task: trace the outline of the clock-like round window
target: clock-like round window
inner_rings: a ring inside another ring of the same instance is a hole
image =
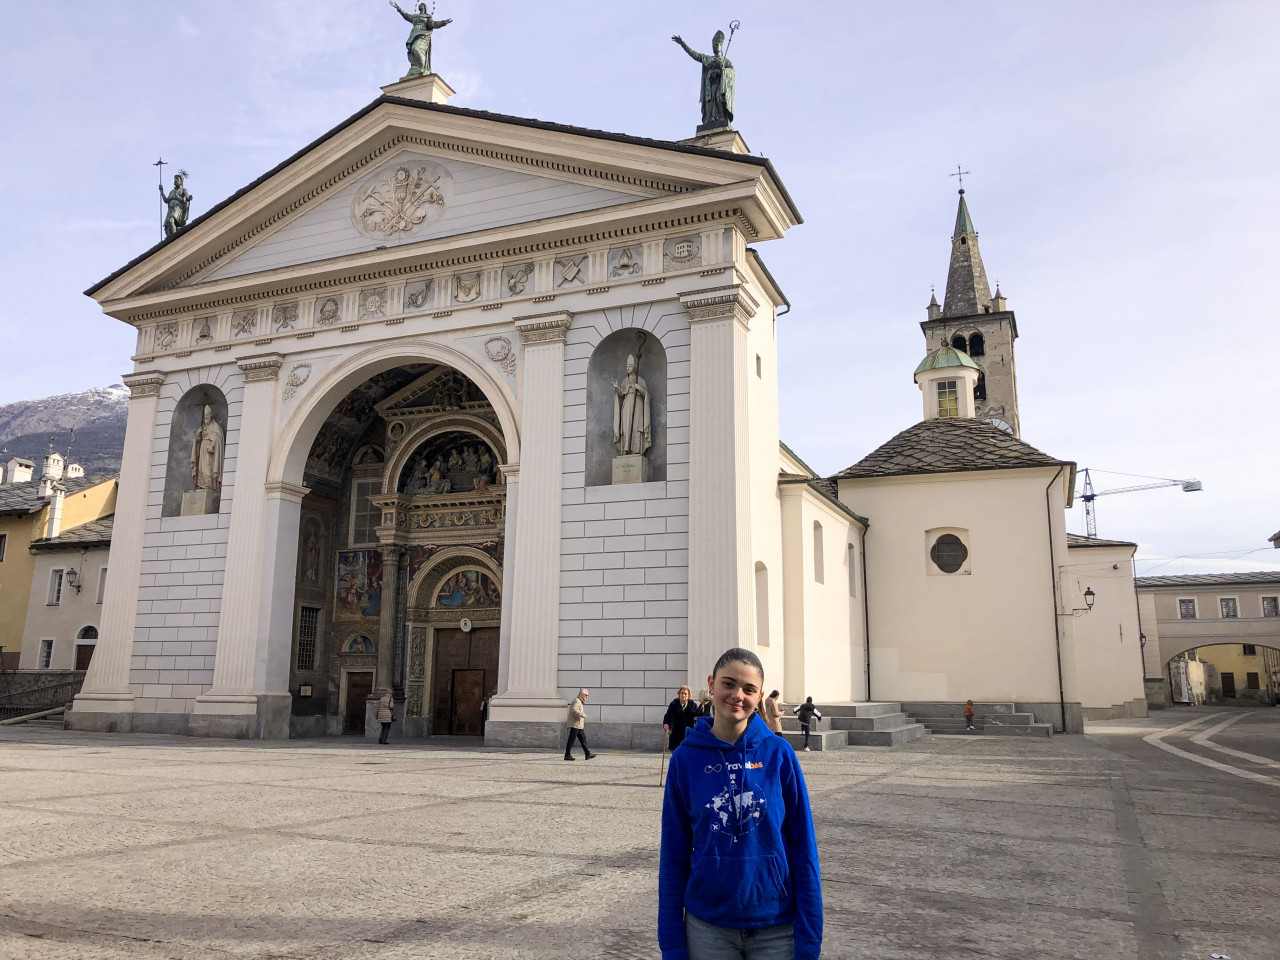
[[[942,534],[935,542],[930,551],[930,556],[935,565],[944,572],[950,574],[957,572],[962,568],[968,556],[967,548],[961,539],[953,534]]]

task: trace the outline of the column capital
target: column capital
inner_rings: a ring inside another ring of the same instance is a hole
[[[311,492],[309,488],[281,481],[276,482],[269,482],[265,486],[267,500],[287,500],[292,502],[299,503]]]
[[[517,317],[514,319],[516,330],[525,345],[556,341],[563,342],[567,332],[573,321],[573,314],[567,311],[558,311],[549,313]]]
[[[725,286],[689,291],[680,295],[681,306],[690,314],[690,323],[730,318],[735,319],[745,327],[758,310],[759,303],[747,288],[738,283]]]
[[[146,397],[158,396],[160,388],[166,378],[166,374],[160,371],[144,371],[122,376],[122,381],[130,392],[130,400]]]
[[[244,375],[245,381],[249,382],[278,379],[278,374],[285,358],[279,353],[267,353],[237,358],[236,362]]]
[[[506,483],[519,482],[520,463],[509,463],[507,464],[498,464],[498,470]]]

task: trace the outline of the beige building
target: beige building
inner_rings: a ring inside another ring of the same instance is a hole
[[[0,645],[7,654],[19,654],[19,669],[39,669],[43,665],[38,643],[29,649],[26,642],[27,624],[34,590],[43,601],[56,596],[55,606],[61,604],[62,593],[76,591],[51,582],[48,565],[40,563],[40,554],[30,549],[35,542],[57,537],[64,529],[80,526],[110,515],[115,507],[116,477],[85,477],[78,464],[66,464],[62,456],[52,452],[44,460],[40,477],[34,479],[32,463],[14,458],[5,467],[5,483],[0,484]],[[74,651],[68,646],[67,657],[74,657]],[[78,567],[76,577],[82,576],[83,567]],[[88,588],[97,591],[96,580]]]
[[[1216,684],[1225,699],[1252,699],[1273,704],[1280,693],[1280,570],[1259,572],[1141,577],[1137,581],[1146,653],[1146,675],[1153,680],[1150,692],[1153,702],[1185,702],[1183,683],[1170,675],[1173,661],[1188,660],[1212,664],[1219,678]],[[1205,695],[1211,701],[1215,696],[1215,683],[1209,682]]]
[[[99,618],[106,587],[107,568],[113,520],[111,514],[63,529],[52,536],[33,541],[30,548],[34,558],[32,579],[22,647],[21,668],[87,671],[98,638]]]

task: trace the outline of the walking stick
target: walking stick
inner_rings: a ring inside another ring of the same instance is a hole
[[[660,788],[663,784],[663,780],[665,769],[665,756],[667,749],[667,738],[664,730],[663,740],[662,759],[660,769],[659,784]]]

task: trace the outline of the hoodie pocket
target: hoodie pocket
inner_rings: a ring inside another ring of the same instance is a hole
[[[785,860],[775,854],[737,857],[702,856],[693,864],[686,890],[686,903],[702,904],[721,919],[752,917],[770,914],[791,897]]]

